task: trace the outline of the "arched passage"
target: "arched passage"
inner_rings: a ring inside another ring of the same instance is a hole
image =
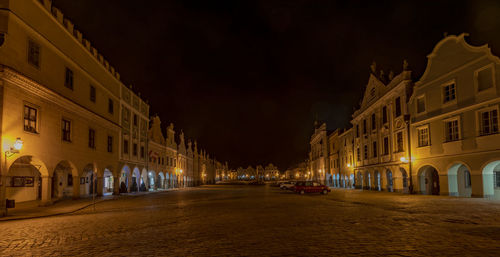
[[[365,177],[364,175],[365,180],[364,189],[369,190],[373,189],[372,188],[372,178],[371,174],[368,170],[366,171],[365,172]]]
[[[74,178],[78,178],[78,172],[75,166],[70,162],[66,160],[59,162],[54,170],[52,178],[51,185],[52,190],[51,195],[52,199],[58,199],[65,198],[73,196],[74,186],[78,186],[79,181],[74,181]]]
[[[37,200],[43,200],[43,192],[49,190],[48,183],[42,184],[42,176],[46,176],[48,179],[48,171],[44,163],[37,159],[30,156],[21,156],[14,161],[10,166],[8,170],[7,177],[5,181],[6,185],[6,198],[15,200],[17,202],[23,202]]]
[[[130,168],[126,165],[124,165],[120,173],[119,180],[119,185],[120,187],[119,192],[122,193],[126,193],[128,192],[129,182],[130,172],[131,174]]]
[[[374,189],[378,191],[381,191],[382,189],[382,179],[380,174],[378,170],[375,170],[374,173]]]
[[[149,171],[148,174],[148,179],[149,191],[153,191],[155,190],[155,186],[156,176],[155,171]]]
[[[159,172],[157,177],[157,181],[156,184],[158,189],[164,189],[164,184],[165,178],[163,172]]]
[[[359,189],[363,189],[364,180],[363,175],[361,171],[358,171],[357,176],[357,180],[355,182],[355,188]]]
[[[104,169],[103,178],[103,195],[109,195],[113,193],[114,183],[114,178],[112,173],[110,169],[106,168]]]
[[[146,169],[143,169],[141,173],[140,184],[140,191],[147,191],[148,187],[149,187],[148,182],[148,171],[147,173]]]
[[[418,172],[419,187],[420,191],[421,194],[432,195],[439,195],[440,192],[439,177],[437,170],[433,167],[429,165],[428,165],[421,167]]]
[[[471,177],[469,169],[464,164],[458,163],[451,166],[448,170],[448,177],[449,195],[452,196],[466,197],[470,197],[472,193],[471,182]]]
[[[139,189],[141,182],[141,177],[139,169],[136,167],[135,167],[132,174],[132,183],[130,191],[132,192],[136,192],[140,190]]]
[[[491,198],[500,199],[500,161],[494,161],[489,163],[484,167],[482,171],[483,183],[483,196],[486,197]]]
[[[387,187],[387,191],[390,192],[394,192],[394,187],[393,174],[391,170],[389,169],[386,170]]]
[[[83,169],[80,178],[80,195],[83,196],[88,196],[92,194],[97,191],[97,188],[95,182],[94,176],[95,170],[95,166],[92,164],[87,164]]]

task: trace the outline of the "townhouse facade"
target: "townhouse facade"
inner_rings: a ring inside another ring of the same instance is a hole
[[[0,121],[2,148],[0,175],[0,213],[5,214],[7,198],[17,202],[38,201],[43,206],[65,198],[77,198],[95,195],[115,194],[176,187],[199,185],[202,179],[200,170],[210,163],[207,153],[200,157],[195,141],[194,151],[186,148],[182,132],[179,145],[175,141],[173,127],[167,127],[167,139],[160,138],[154,121],[150,127],[150,106],[139,95],[121,82],[119,73],[61,11],[52,5],[51,0],[28,0],[16,1],[0,0]],[[208,167],[206,183],[214,183],[215,173],[213,165]]]
[[[330,166],[327,176],[327,184],[336,187],[395,192],[472,197],[500,198],[500,136],[498,132],[498,115],[500,100],[500,88],[496,83],[500,79],[497,70],[500,66],[500,59],[491,53],[491,49],[487,45],[473,46],[465,41],[466,34],[445,36],[427,57],[428,61],[424,74],[413,84],[407,61],[403,61],[403,71],[395,76],[392,72],[386,77],[383,72],[378,72],[373,63],[360,108],[353,113],[350,129],[327,133],[328,145],[327,149]],[[318,161],[319,143],[311,144],[311,160]],[[317,137],[318,132],[316,128],[312,138]],[[322,130],[326,131],[326,125]]]

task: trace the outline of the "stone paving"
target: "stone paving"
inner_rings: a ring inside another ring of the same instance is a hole
[[[95,212],[91,209],[86,209],[70,215],[15,221],[0,222],[0,256],[7,256],[330,256],[362,255],[369,256],[498,256],[500,249],[500,202],[483,199],[470,199],[430,196],[413,196],[390,193],[371,192],[352,190],[334,190],[328,196],[318,195],[297,195],[268,186],[207,186],[198,188],[144,195],[137,197],[125,197],[99,203]]]

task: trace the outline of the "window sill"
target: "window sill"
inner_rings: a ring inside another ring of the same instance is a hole
[[[494,132],[496,133],[483,134],[479,134],[478,137],[484,137],[488,136],[497,135],[500,133],[498,132]]]

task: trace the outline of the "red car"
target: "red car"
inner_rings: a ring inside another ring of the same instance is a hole
[[[305,194],[303,193],[316,193],[327,194],[331,191],[327,186],[319,184],[319,183],[311,181],[300,181],[296,183],[293,189],[295,193]]]

